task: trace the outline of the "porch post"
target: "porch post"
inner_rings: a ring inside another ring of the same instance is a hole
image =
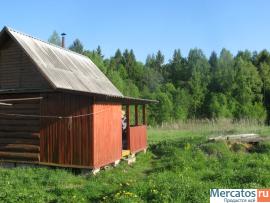
[[[135,126],[138,126],[138,106],[136,103],[135,108]]]
[[[146,106],[147,105],[143,104],[143,125],[146,125]]]
[[[130,106],[128,105],[126,105],[126,112],[127,124],[128,128],[130,125]]]
[[[126,119],[127,123],[127,146],[129,150],[130,148],[130,106],[128,105],[126,105],[126,117],[127,121]]]

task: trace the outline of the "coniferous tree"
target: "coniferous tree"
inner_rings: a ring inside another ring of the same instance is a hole
[[[84,50],[84,49],[83,45],[79,39],[75,39],[72,44],[69,48],[71,50],[80,54],[83,54]]]
[[[99,44],[96,50],[96,53],[102,58],[104,58],[104,54],[103,56],[102,51],[100,46]]]
[[[48,42],[54,44],[58,46],[61,46],[61,40],[59,34],[55,31],[53,31],[52,35],[49,37]]]
[[[162,66],[164,62],[165,57],[164,56],[159,49],[158,51],[155,58],[155,66],[157,67],[155,67],[160,73],[162,70]]]
[[[126,49],[123,54],[123,62],[122,62],[124,66],[127,70],[129,77],[130,75],[133,67],[134,67],[136,59],[134,54],[133,50],[130,50],[130,51],[127,49]]]
[[[145,66],[146,64],[146,67],[154,69],[155,67],[155,55],[153,54],[149,55],[151,54],[149,54],[146,59]]]
[[[186,82],[187,81],[186,74],[186,64],[184,63],[184,59],[182,58],[180,50],[178,49],[179,50],[174,50],[173,57],[168,66],[166,72],[167,70],[169,81],[171,81],[176,87],[183,86]]]
[[[115,54],[113,58],[115,61],[117,66],[121,64],[122,62],[122,54],[120,50],[121,49],[117,49],[117,52],[116,50]]]

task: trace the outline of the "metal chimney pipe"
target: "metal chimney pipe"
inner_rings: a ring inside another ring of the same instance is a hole
[[[62,47],[65,48],[65,35],[67,34],[63,33],[61,34],[62,38]]]

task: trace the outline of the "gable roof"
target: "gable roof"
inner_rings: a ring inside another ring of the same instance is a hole
[[[122,93],[114,86],[111,82],[102,72],[89,58],[85,56],[61,47],[42,41],[33,37],[14,30],[10,28],[4,27],[0,35],[0,40],[4,33],[6,33],[18,43],[35,64],[39,70],[48,81],[54,89],[58,89],[76,91],[110,96],[123,97]]]

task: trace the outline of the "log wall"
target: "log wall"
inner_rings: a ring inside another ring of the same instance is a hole
[[[40,127],[40,119],[32,117],[25,117],[10,115],[14,114],[40,115],[40,100],[29,100],[27,101],[18,101],[6,102],[14,105],[10,106],[4,106],[0,105],[0,160],[8,160],[31,161],[38,162],[40,158],[40,135],[39,131]],[[0,95],[0,99],[10,99],[30,97],[39,97],[39,94],[17,94],[15,95]]]

